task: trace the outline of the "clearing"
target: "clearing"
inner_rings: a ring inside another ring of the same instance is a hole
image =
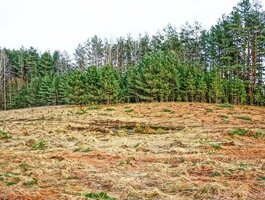
[[[0,200],[65,200],[90,199],[86,195],[97,199],[96,195],[90,193],[106,192],[109,197],[132,200],[149,199],[175,200],[182,199],[265,199],[265,108],[260,107],[189,103],[149,103],[147,104],[133,104],[106,106],[66,106],[33,108],[0,112]],[[112,199],[103,196],[102,199]]]

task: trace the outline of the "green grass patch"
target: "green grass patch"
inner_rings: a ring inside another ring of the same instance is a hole
[[[74,149],[73,152],[91,152],[92,150],[92,149],[88,147],[84,148],[78,147]]]
[[[39,141],[39,142],[32,144],[32,150],[45,150],[47,148],[46,141],[42,140]]]
[[[19,182],[15,181],[9,181],[5,183],[7,186],[11,186],[17,184]]]
[[[172,110],[168,108],[165,108],[161,111],[163,112],[172,113],[173,111]]]
[[[206,112],[208,113],[212,113],[214,111],[212,109],[208,108],[206,108]]]
[[[134,112],[134,109],[127,109],[123,112],[129,113]]]
[[[264,181],[265,181],[265,176],[261,176],[257,178],[257,180]]]
[[[209,176],[214,177],[218,177],[223,175],[219,172],[217,171],[216,171],[214,172]]]
[[[92,105],[88,107],[88,110],[100,110],[100,106],[96,105]]]
[[[237,116],[234,118],[248,121],[251,121],[252,120],[251,117],[247,116]]]
[[[126,159],[128,160],[123,160],[119,162],[119,166],[130,165],[131,165],[130,160]]]
[[[78,115],[82,115],[86,113],[87,113],[87,111],[83,109],[81,109],[75,113]]]
[[[252,136],[257,139],[262,138],[265,136],[265,134],[260,131],[256,131],[254,135]]]
[[[238,164],[236,169],[239,170],[243,171],[247,169],[248,168],[248,164],[242,163],[240,163]]]
[[[0,131],[0,139],[5,139],[3,140],[9,139],[13,138],[12,137],[8,132],[1,130]]]
[[[113,108],[106,108],[105,111],[110,111],[108,112],[115,111],[115,109]]]
[[[116,198],[108,196],[109,195],[105,192],[100,192],[98,193],[89,193],[85,194],[85,197],[88,198],[98,200],[116,200]]]
[[[215,149],[222,149],[222,146],[219,144],[212,144],[211,147]]]
[[[225,104],[218,104],[217,107],[220,108],[229,108],[229,109],[233,108],[233,105],[228,103],[223,103]]]
[[[33,179],[29,181],[26,181],[22,184],[28,187],[32,187],[37,184],[38,180],[35,178],[33,178]]]
[[[236,135],[242,136],[246,136],[248,132],[248,130],[240,128],[236,129],[234,129],[234,130],[229,132],[230,137],[231,136]]]
[[[220,115],[218,116],[222,119],[228,119],[229,117],[225,115]]]

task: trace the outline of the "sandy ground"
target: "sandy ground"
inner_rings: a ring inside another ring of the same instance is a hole
[[[153,103],[151,104],[132,104],[109,106],[68,107],[64,106],[25,109],[0,112],[0,200],[47,200],[67,199],[71,200],[88,199],[83,195],[90,193],[106,192],[111,198],[132,200],[149,199],[175,200],[182,199],[247,199],[260,200],[265,198],[265,108],[258,107],[236,106],[230,107],[212,104],[178,103]]]

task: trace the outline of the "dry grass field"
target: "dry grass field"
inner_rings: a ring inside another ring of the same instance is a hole
[[[108,106],[88,106],[84,107],[68,106],[33,108],[0,112],[0,200],[68,200],[103,199],[110,200],[114,199],[141,200],[151,199],[155,200],[208,199],[245,199],[258,200],[265,199],[265,108],[259,107],[188,103],[151,103],[149,104],[132,104]],[[99,197],[98,192],[107,192],[106,196]]]

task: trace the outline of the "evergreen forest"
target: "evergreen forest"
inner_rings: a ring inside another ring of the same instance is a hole
[[[114,42],[95,35],[76,47],[74,55],[70,55],[66,52],[59,51],[49,52],[51,51],[41,52],[33,47],[28,48],[12,49],[0,48],[0,110],[52,105],[66,105],[104,104],[147,102],[192,102],[227,103],[241,105],[252,105],[265,106],[265,13],[259,1],[241,0],[228,15],[224,15],[208,30],[204,29],[199,22],[187,23],[179,28],[169,25],[151,36],[147,34],[141,34],[136,38],[129,36],[118,37]]]

